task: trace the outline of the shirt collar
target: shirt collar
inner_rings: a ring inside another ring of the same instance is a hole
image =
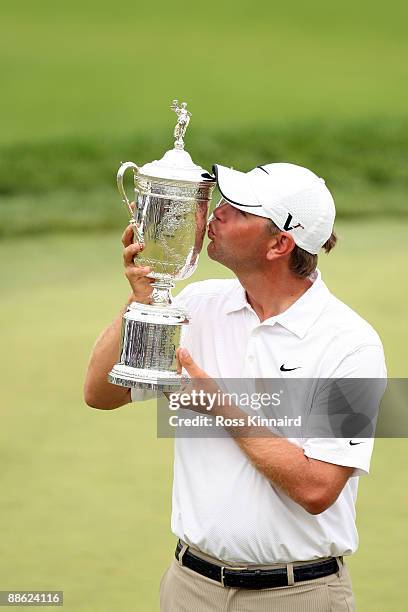
[[[313,283],[309,289],[285,311],[260,323],[263,326],[272,326],[277,323],[296,335],[300,338],[304,337],[310,328],[320,315],[326,305],[330,295],[329,291],[322,279],[320,271],[316,270],[309,278]],[[230,293],[225,304],[225,312],[228,314],[246,308],[254,312],[247,300],[245,290],[238,281],[237,284]]]

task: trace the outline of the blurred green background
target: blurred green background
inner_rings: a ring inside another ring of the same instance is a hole
[[[112,412],[93,411],[82,404],[82,384],[88,356],[97,334],[115,316],[129,292],[122,273],[120,234],[127,218],[115,188],[114,176],[120,160],[131,159],[140,164],[160,157],[171,146],[174,117],[168,106],[173,98],[187,101],[193,116],[185,141],[194,161],[209,168],[214,161],[245,170],[268,161],[289,161],[306,165],[325,177],[337,203],[340,241],[334,252],[321,258],[321,268],[330,289],[372,323],[383,339],[390,376],[406,377],[407,371],[408,159],[407,5],[403,2],[274,2],[212,1],[172,4],[159,0],[152,4],[124,0],[119,4],[86,0],[63,3],[29,0],[2,4],[0,27],[0,72],[2,76],[0,148],[0,249],[2,280],[1,320],[2,424],[0,431],[0,589],[63,589],[68,612],[157,611],[159,579],[172,557],[174,540],[169,528],[173,443],[156,438],[154,404],[130,405]],[[377,440],[370,477],[361,479],[358,506],[360,549],[350,561],[358,607],[363,612],[403,611],[406,605],[402,590],[406,546],[407,450],[406,440]],[[208,261],[204,253],[194,280],[229,274]]]

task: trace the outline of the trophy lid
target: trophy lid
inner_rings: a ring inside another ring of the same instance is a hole
[[[141,175],[153,178],[157,178],[197,183],[206,182],[215,182],[215,179],[204,169],[193,162],[189,153],[184,150],[184,142],[183,138],[190,120],[191,113],[186,109],[187,105],[184,101],[180,106],[177,100],[174,100],[170,108],[175,111],[178,117],[177,123],[174,130],[175,143],[173,149],[166,152],[162,158],[146,164],[141,167],[139,171]]]

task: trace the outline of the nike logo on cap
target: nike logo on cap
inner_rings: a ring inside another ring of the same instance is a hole
[[[297,228],[300,227],[303,229],[305,229],[303,225],[300,223],[295,224],[297,225],[291,226],[291,223],[293,218],[291,214],[289,212],[283,228],[285,231],[289,231]]]
[[[284,364],[283,363],[280,367],[280,371],[285,372],[293,371],[297,369],[300,369],[300,365],[299,367],[291,368],[285,368]]]
[[[353,445],[351,446],[357,445],[362,443],[364,442],[353,442],[351,439],[349,442],[349,445]]]

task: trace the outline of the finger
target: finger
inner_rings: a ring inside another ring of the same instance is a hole
[[[133,243],[129,245],[123,250],[123,259],[125,266],[135,265],[134,260],[134,259],[137,255],[137,254],[143,250],[143,246],[138,243]]]
[[[191,378],[208,378],[207,374],[200,368],[196,364],[187,350],[183,348],[179,348],[177,352],[177,358],[180,366],[186,370]]]
[[[126,266],[125,269],[125,275],[129,282],[134,289],[140,291],[147,291],[151,294],[153,289],[152,286],[155,280],[147,276],[151,270],[149,267],[135,266]]]
[[[129,224],[124,231],[121,238],[123,246],[126,247],[134,243],[137,244],[137,242],[134,242],[134,226],[133,224]],[[143,250],[145,246],[144,243],[140,243],[141,249]]]
[[[178,348],[176,351],[177,369],[177,374],[179,374],[179,376],[182,372],[182,367],[181,362],[179,356],[179,351],[182,349]]]
[[[137,287],[137,293],[133,292],[134,297],[136,302],[147,304],[153,303],[152,302],[152,298],[151,293],[152,293],[150,289],[140,289],[140,287]]]
[[[128,277],[128,279],[132,289],[133,301],[146,304],[152,303],[153,298],[152,297],[153,292],[152,287],[150,283],[150,279],[139,277],[131,278],[133,277]]]
[[[125,229],[123,233],[121,238],[123,246],[126,247],[133,243],[133,235],[134,234],[133,229],[133,225],[129,224]]]

